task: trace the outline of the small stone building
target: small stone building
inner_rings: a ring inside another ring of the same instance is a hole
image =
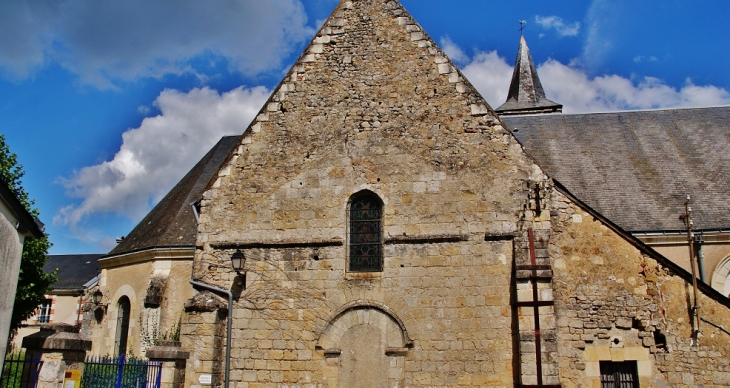
[[[100,258],[99,263],[101,271],[97,285],[88,291],[89,296],[98,292],[101,300],[94,302],[92,297],[85,299],[82,335],[93,341],[91,355],[117,355],[122,353],[144,356],[147,349],[160,340],[178,336],[185,301],[193,295],[193,289],[189,283],[197,228],[195,211],[193,204],[213,178],[236,142],[237,137],[223,137],[158,204],[112,251]]]
[[[703,283],[693,286],[692,276],[591,207],[545,173],[463,75],[396,0],[343,0],[234,146],[201,197],[192,272],[200,292],[188,303],[181,326],[183,347],[190,351],[185,386],[284,387],[443,387],[474,386],[573,387],[628,386],[720,387],[730,385],[730,300]],[[244,257],[246,262],[238,272],[231,269],[231,259]]]

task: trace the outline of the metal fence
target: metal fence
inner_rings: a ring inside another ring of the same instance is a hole
[[[85,362],[81,383],[81,388],[156,388],[160,387],[162,367],[162,363],[153,361],[133,358],[127,358],[123,355],[116,357],[88,357]]]
[[[0,388],[35,388],[37,383],[40,370],[43,363],[40,359],[39,355],[31,356],[26,357],[26,351],[15,351],[17,352],[7,353],[2,370],[0,374]]]

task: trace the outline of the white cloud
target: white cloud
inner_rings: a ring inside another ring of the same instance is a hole
[[[81,198],[81,204],[65,206],[53,219],[54,225],[70,226],[73,231],[84,219],[93,214],[112,212],[136,220],[144,216],[201,157],[224,135],[242,134],[271,93],[264,87],[240,88],[221,94],[208,88],[195,89],[187,93],[165,89],[154,102],[161,113],[157,116],[144,119],[138,128],[131,129],[123,134],[123,144],[112,160],[96,165],[82,168],[70,178],[61,181],[70,197]]]
[[[447,36],[440,38],[440,46],[446,54],[453,62],[458,63],[465,63],[470,60],[469,56],[457,45]]]
[[[499,56],[495,50],[488,52],[479,52],[461,69],[468,80],[473,84],[492,107],[496,108],[505,102],[509,88],[510,82],[512,75],[512,66],[508,65],[505,59]]]
[[[590,69],[598,69],[611,54],[617,45],[615,41],[615,32],[617,28],[621,28],[622,12],[626,11],[625,4],[611,0],[593,0],[588,10],[585,21],[587,26],[587,30],[581,58],[583,65]]]
[[[553,29],[561,36],[577,36],[580,30],[580,22],[575,22],[568,24],[561,18],[557,16],[545,16],[535,15],[535,22],[545,29]]]
[[[313,29],[307,26],[307,16],[300,0],[261,1],[257,0],[228,1],[222,0],[201,1],[195,0],[181,0],[174,3],[138,0],[107,2],[72,0],[61,2],[30,2],[14,1],[0,2],[0,70],[7,76],[21,79],[32,75],[34,71],[51,62],[56,62],[80,76],[82,81],[101,87],[113,87],[115,83],[133,80],[139,77],[159,77],[166,74],[192,73],[191,60],[197,58],[226,59],[231,68],[249,75],[276,68],[297,42],[301,42],[313,33]]]
[[[162,91],[154,103],[161,114],[144,119],[138,128],[131,129],[123,135],[123,144],[112,160],[84,168],[62,182],[70,196],[80,199],[80,203],[63,208],[53,219],[54,224],[68,226],[78,234],[78,226],[92,215],[114,213],[136,220],[140,219],[223,135],[242,133],[268,97],[271,91],[263,87],[237,89],[222,94],[207,88],[195,89],[187,93],[171,90]],[[566,65],[554,60],[548,60],[537,68],[548,98],[564,105],[564,112],[573,113],[675,107],[705,106],[730,104],[730,94],[727,90],[710,85],[704,86],[694,85],[689,79],[678,90],[656,78],[646,77],[636,81],[615,75],[608,75],[592,78],[574,64]],[[505,101],[512,74],[512,67],[495,51],[478,53],[472,57],[464,56],[463,73],[493,107],[497,107]],[[464,52],[455,45],[456,53]]]
[[[554,60],[549,60],[537,68],[548,99],[564,104],[564,113],[574,113],[642,109],[713,106],[730,104],[730,93],[725,89],[710,85],[704,86],[694,85],[689,79],[679,88],[672,87],[659,79],[651,77],[644,77],[635,81],[616,75],[607,75],[590,78],[580,69],[568,66]]]
[[[616,75],[607,75],[591,78],[575,63],[566,65],[552,59],[538,66],[538,74],[548,98],[564,105],[564,113],[578,113],[661,108],[713,106],[730,104],[730,91],[711,85],[702,86],[696,85],[689,79],[679,88],[672,87],[659,79],[651,77],[644,77],[636,81]],[[505,102],[508,91],[513,69],[496,51],[481,52],[465,61],[466,65],[462,68],[462,72],[494,109]]]
[[[638,55],[634,57],[633,61],[636,63],[640,63],[645,61],[650,62],[654,62],[658,61],[658,58],[654,56],[642,56]]]

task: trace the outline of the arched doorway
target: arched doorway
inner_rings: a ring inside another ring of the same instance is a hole
[[[327,363],[328,375],[337,376],[337,386],[352,388],[368,388],[402,386],[405,357],[412,344],[403,323],[391,309],[377,302],[359,301],[344,306],[337,311],[322,332],[318,341],[318,348],[323,349],[326,357],[333,360]]]
[[[129,298],[126,296],[122,296],[117,303],[117,320],[115,336],[115,344],[114,348],[117,355],[127,354],[127,344],[129,328],[129,324],[131,311],[131,304]]]

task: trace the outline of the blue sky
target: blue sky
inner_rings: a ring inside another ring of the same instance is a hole
[[[54,246],[50,253],[104,253],[113,248],[115,238],[126,235],[140,220],[222,135],[240,134],[336,5],[338,0],[198,0],[101,2],[88,0],[40,1],[0,1],[0,130],[26,170],[23,184],[35,200]],[[730,14],[730,2],[719,0],[680,0],[644,1],[625,0],[501,1],[471,0],[402,0],[403,5],[455,62],[493,107],[504,103],[519,39],[519,20],[527,21],[525,35],[549,99],[562,103],[566,113],[730,104],[730,50],[730,29],[719,17]]]

